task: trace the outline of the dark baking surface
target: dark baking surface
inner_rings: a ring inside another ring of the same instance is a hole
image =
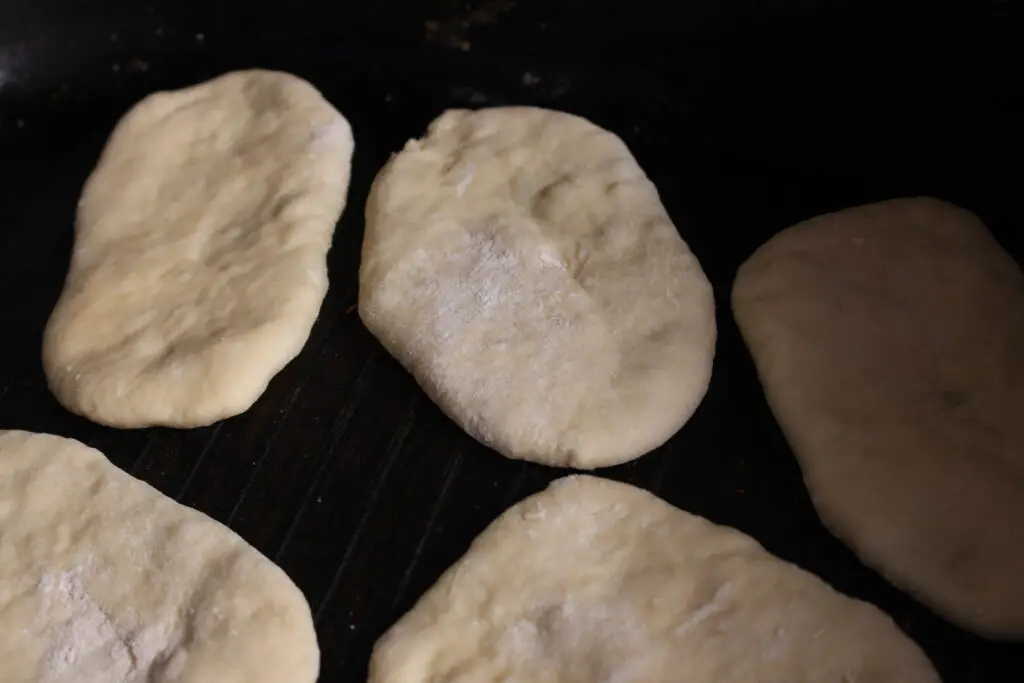
[[[0,25],[0,426],[72,436],[100,449],[122,468],[228,525],[284,568],[306,595],[316,615],[324,681],[363,682],[371,645],[502,510],[565,472],[504,459],[474,442],[446,419],[362,326],[354,312],[363,204],[371,178],[389,156],[446,107],[523,103],[572,110],[622,135],[659,188],[665,204],[716,288],[720,336],[711,390],[690,423],[667,445],[633,463],[599,473],[653,490],[675,505],[750,533],[774,553],[818,574],[838,588],[881,606],[926,650],[947,683],[1024,679],[1024,645],[989,643],[941,621],[863,566],[817,522],[795,462],[764,401],[756,376],[729,312],[728,293],[736,268],[757,245],[789,224],[819,213],[889,197],[926,194],[953,201],[979,214],[1020,263],[1018,179],[1011,176],[1021,110],[1008,83],[1018,29],[1008,3],[976,3],[948,14],[855,11],[841,3],[689,3],[493,0],[482,2],[204,2],[111,3],[8,0]],[[156,89],[182,87],[236,67],[284,68],[312,81],[352,121],[357,143],[349,201],[329,256],[331,287],[308,344],[248,413],[204,429],[120,431],[99,427],[62,410],[47,391],[39,360],[40,333],[61,288],[71,246],[74,209],[81,186],[117,118],[139,98]]]

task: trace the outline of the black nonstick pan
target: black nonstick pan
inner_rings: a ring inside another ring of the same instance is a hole
[[[794,459],[776,425],[729,311],[728,294],[737,266],[771,234],[812,215],[891,197],[931,194],[976,212],[1019,262],[1024,262],[1020,206],[1017,49],[1023,32],[1012,2],[981,2],[869,10],[854,3],[570,0],[252,1],[5,0],[0,15],[0,426],[72,436],[105,452],[116,464],[179,500],[227,524],[285,569],[306,595],[315,613],[322,654],[322,681],[363,682],[372,644],[502,510],[566,472],[502,458],[478,444],[443,416],[364,328],[354,312],[363,206],[369,184],[387,157],[446,108],[528,103],[578,113],[621,135],[659,189],[666,206],[715,286],[720,340],[710,392],[690,423],[665,446],[630,464],[599,473],[652,490],[675,505],[752,534],[772,552],[887,610],[932,659],[946,683],[1024,680],[1024,645],[984,641],[941,620],[865,567],[820,525]],[[357,144],[349,200],[329,257],[331,289],[307,346],[247,413],[205,429],[120,431],[97,426],[63,410],[47,390],[40,363],[40,336],[67,272],[77,194],[115,122],[134,102],[154,90],[177,88],[246,66],[287,70],[312,82],[352,123]]]

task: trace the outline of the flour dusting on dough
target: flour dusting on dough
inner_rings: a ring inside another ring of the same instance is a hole
[[[48,615],[56,620],[50,630],[50,642],[40,675],[40,683],[144,683],[149,680],[150,669],[166,646],[166,627],[149,627],[136,633],[122,633],[112,619],[87,591],[83,577],[90,564],[83,564],[64,572],[46,573],[38,584],[43,600],[41,616]]]
[[[592,604],[568,598],[563,603],[543,605],[511,626],[499,637],[496,647],[498,656],[518,668],[529,662],[539,672],[559,671],[559,679],[574,679],[579,661],[587,662],[586,680],[604,683],[632,683],[642,667],[637,666],[636,658],[624,653],[646,652],[645,658],[657,656],[658,650],[629,606]]]
[[[552,403],[560,398],[556,388],[587,369],[579,365],[588,345],[606,343],[599,326],[587,335],[585,327],[595,328],[600,321],[586,313],[592,305],[584,291],[568,282],[560,262],[540,250],[509,245],[500,223],[462,236],[457,244],[449,244],[442,268],[422,268],[418,286],[408,302],[416,301],[418,355],[425,376],[437,387],[449,387],[453,394],[478,406],[483,413],[491,403],[507,415],[518,415],[527,435],[542,435],[557,412]],[[535,406],[520,405],[508,410],[497,406],[529,391]],[[486,423],[498,423],[492,418],[465,425],[469,433],[489,439]],[[531,363],[517,362],[515,352],[529,346]],[[463,376],[471,363],[479,369],[470,377]],[[425,255],[423,264],[436,263],[437,255]]]
[[[425,298],[433,299],[431,332],[443,343],[459,335],[464,327],[492,315],[514,313],[523,302],[525,295],[522,268],[516,255],[509,250],[501,248],[492,237],[481,231],[470,235],[468,247],[449,256],[449,261],[458,266],[456,277],[446,277],[436,281],[424,293]]]

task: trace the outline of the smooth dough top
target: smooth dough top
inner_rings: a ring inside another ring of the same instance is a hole
[[[65,289],[44,332],[43,361],[51,388],[64,406],[97,422],[117,427],[200,426],[243,412],[261,395],[270,379],[300,351],[317,316],[328,285],[326,258],[336,222],[345,204],[354,145],[349,124],[309,83],[287,73],[243,70],[186,89],[149,95],[119,121],[82,193],[75,228],[75,244]]]
[[[0,430],[0,679],[5,683],[315,683],[319,669],[319,653],[310,610],[301,592],[279,568],[231,531],[202,514],[181,505],[115,467],[101,453],[68,438]]]
[[[679,510],[646,492],[625,484],[583,475],[563,479],[509,509],[475,540],[467,552],[375,646],[370,666],[369,683],[663,683],[667,681],[711,683],[939,683],[938,676],[923,653],[887,616],[871,605],[840,594],[814,576],[769,554],[751,537]]]
[[[761,247],[741,268],[734,284],[732,305],[743,336],[750,347],[770,405],[800,461],[810,493],[824,522],[868,563],[952,621],[990,637],[1024,638],[1024,389],[1024,275],[974,215],[944,202],[920,198],[893,200],[818,217],[784,231]]]
[[[447,111],[432,123],[424,139],[409,142],[377,176],[368,201],[358,310],[366,326],[411,373],[439,406],[474,437],[506,456],[586,469],[625,462],[659,446],[686,422],[705,394],[710,377],[716,333],[712,289],[699,264],[668,217],[655,189],[620,138],[581,118],[561,112],[517,107]]]

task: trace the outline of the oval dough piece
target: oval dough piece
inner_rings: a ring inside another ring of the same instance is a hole
[[[761,247],[740,269],[734,285],[732,305],[741,330],[753,356],[770,405],[801,464],[808,487],[822,520],[869,564],[950,620],[991,638],[1024,638],[1024,361],[1024,276],[977,218],[962,209],[931,199],[900,199],[821,216],[786,230]]]
[[[619,137],[571,114],[516,107],[446,112],[431,124],[424,140],[410,142],[378,173],[368,201],[360,278],[359,313],[366,326],[407,369],[442,410],[477,440],[511,458],[589,469],[626,462],[661,445],[687,421],[705,394],[710,378],[716,333],[712,289],[698,262],[678,234],[652,185]]]
[[[69,438],[0,430],[0,658],[3,683],[313,683],[318,677],[319,653],[310,610],[302,594],[285,573],[230,530],[198,512],[181,505],[115,467],[101,453]]]
[[[939,683],[939,678],[922,652],[887,616],[869,604],[842,595],[812,575],[769,554],[751,537],[682,511],[641,490],[625,484],[583,475],[565,478],[509,509],[474,541],[470,549],[375,646],[370,666],[369,683],[592,683],[599,681],[630,683],[755,681],[768,683]]]
[[[200,427],[247,410],[264,391],[270,379],[298,354],[306,341],[328,287],[326,259],[335,224],[345,204],[354,145],[349,124],[310,84],[289,74],[265,71],[235,72],[183,90],[153,94],[136,105],[117,125],[83,191],[77,215],[74,250],[64,290],[45,331],[42,357],[51,389],[67,408],[102,424],[125,428],[155,426]]]

